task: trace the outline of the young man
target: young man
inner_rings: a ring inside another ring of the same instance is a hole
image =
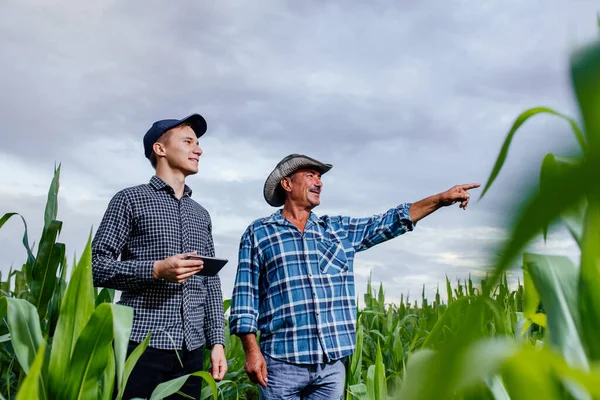
[[[216,380],[221,380],[228,369],[224,349],[224,315],[220,278],[196,275],[203,269],[202,260],[185,259],[188,254],[215,255],[210,214],[191,198],[192,191],[185,183],[186,177],[197,173],[199,159],[202,153],[197,141],[207,130],[206,122],[202,116],[194,114],[181,120],[169,119],[155,122],[144,136],[144,152],[156,171],[149,183],[120,190],[111,200],[93,240],[92,248],[94,285],[123,291],[119,303],[134,308],[134,318],[129,353],[151,333],[149,346],[134,368],[126,387],[125,398],[139,397],[147,399],[158,384],[186,374],[202,370],[205,346],[211,350],[211,370]],[[201,379],[191,376],[181,391],[200,400]]]
[[[264,183],[264,197],[271,206],[284,208],[268,217],[256,220],[247,229],[241,239],[238,270],[233,294],[230,321],[230,332],[241,337],[246,355],[246,371],[253,382],[258,383],[262,399],[328,399],[340,399],[343,395],[345,380],[344,360],[355,350],[356,318],[355,291],[353,271],[353,260],[356,253],[412,230],[418,221],[441,207],[460,202],[460,207],[466,209],[469,199],[468,189],[478,188],[478,184],[456,186],[449,190],[414,203],[402,204],[383,213],[366,218],[331,216],[317,217],[311,210],[320,204],[321,176],[333,167],[303,155],[292,154],[280,161]],[[256,331],[260,331],[260,349],[256,341]]]

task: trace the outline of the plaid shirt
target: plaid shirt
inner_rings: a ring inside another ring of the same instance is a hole
[[[182,349],[184,342],[190,351],[205,344],[209,347],[215,344],[224,344],[224,315],[220,278],[194,275],[181,284],[160,280],[153,280],[153,262],[173,255],[196,250],[200,255],[215,256],[210,215],[205,209],[191,198],[191,189],[185,185],[184,194],[180,200],[175,197],[173,189],[160,178],[153,176],[149,183],[121,190],[111,200],[92,243],[93,280],[96,286],[108,287],[123,291],[119,303],[134,308],[134,318],[131,341],[142,342],[149,332],[153,334],[149,346],[161,349]]]
[[[353,267],[354,254],[411,230],[415,227],[408,214],[410,202],[391,209],[385,213],[367,218],[334,217],[324,216],[320,218],[311,212],[303,233],[281,215],[281,210],[266,218],[257,220],[247,228],[241,239],[238,268],[231,305],[230,328],[232,334],[255,333],[260,329],[260,347],[263,352],[274,358],[297,364],[314,364],[342,358],[353,353],[355,347],[356,309]]]

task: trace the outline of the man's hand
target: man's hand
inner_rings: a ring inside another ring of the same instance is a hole
[[[246,353],[246,360],[244,368],[249,378],[253,383],[257,383],[264,387],[267,387],[268,380],[268,376],[266,362],[260,350],[256,351],[251,351]]]
[[[466,210],[470,197],[469,190],[479,187],[481,185],[476,183],[474,184],[467,184],[457,185],[446,191],[426,198],[411,204],[409,211],[409,215],[413,223],[415,223],[425,217],[442,207],[448,206],[460,202],[460,207]]]
[[[156,261],[153,266],[153,275],[154,279],[164,279],[171,282],[181,283],[188,279],[191,276],[202,270],[204,261],[195,259],[185,260],[186,255],[196,254],[196,252],[191,253],[178,254],[159,261]]]
[[[461,185],[457,185],[448,190],[444,192],[439,194],[439,199],[438,199],[440,207],[448,206],[460,202],[459,207],[466,210],[470,197],[469,190],[476,188],[480,186],[480,184],[463,184]]]
[[[224,377],[228,369],[227,361],[226,359],[223,345],[217,344],[212,347],[210,358],[211,362],[211,366],[208,372],[212,374],[214,379],[217,381],[221,381]]]

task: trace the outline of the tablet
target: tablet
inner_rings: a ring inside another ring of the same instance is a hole
[[[212,257],[197,255],[189,255],[184,259],[199,259],[204,261],[204,265],[202,270],[196,274],[198,275],[205,276],[216,276],[221,269],[226,265],[228,261],[227,259],[223,259]]]

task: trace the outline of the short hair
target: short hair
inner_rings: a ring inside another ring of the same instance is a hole
[[[191,127],[190,123],[189,122],[185,122],[185,123],[179,125],[164,132],[156,141],[157,142],[163,143],[163,144],[168,142],[172,133],[172,129],[174,129],[180,127],[184,127],[186,126]],[[153,148],[149,158],[151,164],[154,169],[156,169],[158,159],[154,150]]]

